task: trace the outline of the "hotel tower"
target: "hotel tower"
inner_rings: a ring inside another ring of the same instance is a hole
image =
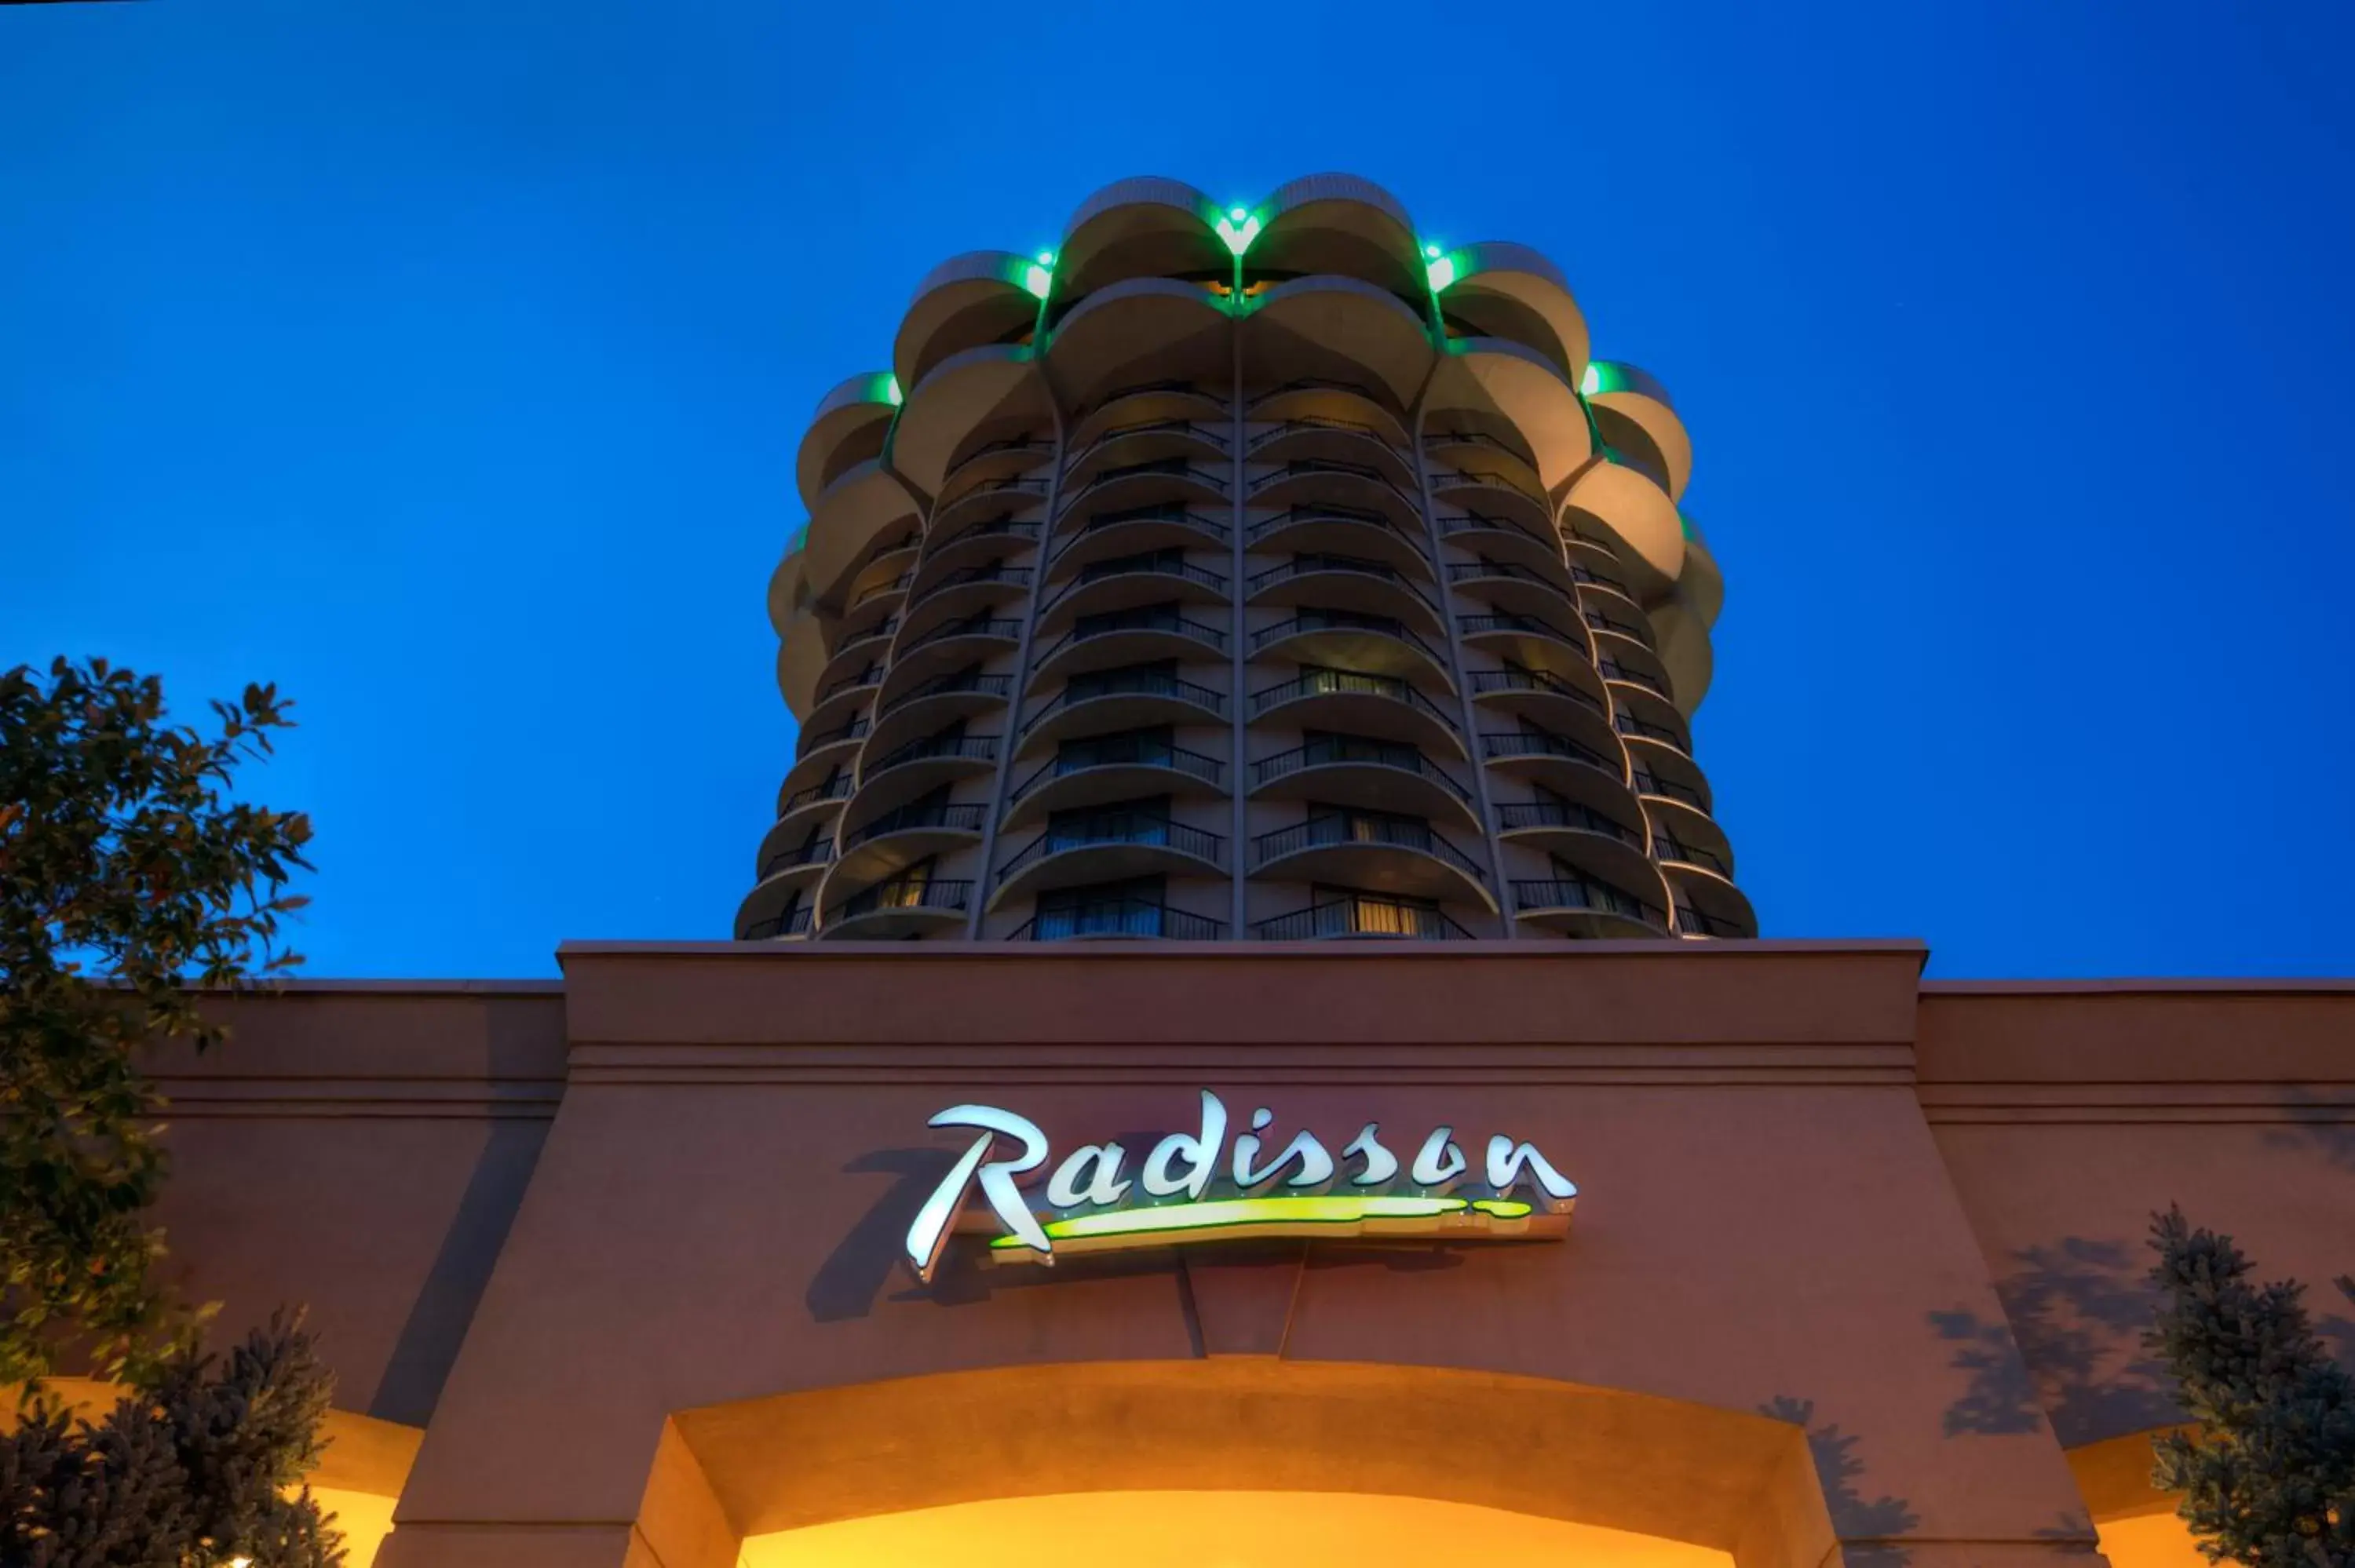
[[[1519,244],[1434,242],[1391,196],[1361,179],[1298,179],[1253,207],[1222,207],[1174,180],[1131,179],[1086,201],[1052,252],[962,254],[926,277],[899,325],[888,369],[855,376],[824,397],[798,446],[797,483],[809,515],[770,584],[781,688],[801,730],[734,933],[741,939],[1186,939],[1755,937],[1757,926],[1691,742],[1690,719],[1708,688],[1721,579],[1700,532],[1680,510],[1692,446],[1665,387],[1631,364],[1591,355],[1588,323],[1555,266]]]

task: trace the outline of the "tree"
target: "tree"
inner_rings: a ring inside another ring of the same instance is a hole
[[[37,1396],[0,1448],[0,1568],[329,1568],[344,1560],[338,1537],[300,1478],[316,1460],[332,1383],[298,1324],[282,1317],[252,1332],[220,1365],[208,1357],[184,1356],[166,1365],[154,1389],[124,1397],[99,1423],[71,1420],[61,1408]]]
[[[270,755],[272,733],[293,725],[273,687],[248,686],[238,704],[212,703],[215,734],[167,723],[160,681],[106,664],[56,660],[44,678],[27,666],[0,673],[0,1383],[28,1383],[19,1424],[0,1446],[0,1568],[207,1568],[243,1558],[259,1568],[297,1568],[336,1560],[336,1538],[307,1495],[280,1496],[315,1460],[330,1386],[296,1320],[280,1319],[236,1350],[218,1372],[195,1351],[207,1312],[176,1299],[155,1267],[164,1244],[148,1213],[165,1174],[158,1094],[133,1053],[158,1037],[217,1045],[227,1031],[200,1010],[195,991],[251,985],[301,962],[276,944],[281,920],[306,902],[283,891],[311,834],[307,819],[232,798],[239,766]],[[35,1381],[63,1367],[123,1381],[132,1393],[98,1425],[71,1422]]]
[[[2229,1237],[2190,1228],[2179,1208],[2154,1216],[2150,1243],[2158,1257],[2149,1276],[2162,1300],[2146,1343],[2174,1374],[2182,1407],[2198,1427],[2157,1440],[2155,1485],[2183,1494],[2179,1509],[2209,1559],[2256,1568],[2355,1568],[2355,1378],[2335,1361],[2311,1327],[2298,1282],[2252,1283],[2251,1264]]]

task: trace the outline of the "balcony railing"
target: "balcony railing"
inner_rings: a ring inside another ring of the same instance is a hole
[[[1398,677],[1317,668],[1305,671],[1294,680],[1250,694],[1251,717],[1255,720],[1272,709],[1296,701],[1321,695],[1370,695],[1398,702],[1435,720],[1452,733],[1461,733],[1455,719],[1427,698],[1407,680]]]
[[[1675,800],[1706,815],[1709,809],[1704,798],[1700,791],[1679,781],[1663,778],[1646,769],[1637,768],[1633,773],[1633,786],[1637,793]]]
[[[1368,844],[1404,848],[1432,856],[1476,881],[1485,881],[1486,871],[1426,823],[1369,815],[1334,812],[1313,815],[1304,822],[1260,834],[1252,839],[1254,869],[1281,858],[1313,849],[1346,844]]]
[[[1661,929],[1667,929],[1668,915],[1660,907],[1608,885],[1582,878],[1515,880],[1511,883],[1516,912],[1564,909],[1582,909],[1635,919]]]
[[[1423,939],[1469,939],[1472,934],[1443,911],[1390,900],[1360,896],[1329,901],[1252,924],[1253,935],[1266,940],[1296,940],[1364,937],[1387,937]]]
[[[1610,716],[1606,705],[1589,692],[1545,672],[1515,668],[1503,670],[1473,672],[1470,677],[1475,695],[1501,691],[1540,692],[1567,697],[1606,717]]]
[[[1158,938],[1179,940],[1215,940],[1225,935],[1226,924],[1143,898],[1125,897],[1103,899],[1040,913],[1016,928],[1009,940],[1047,941],[1092,937]]]
[[[1563,758],[1605,771],[1615,779],[1624,777],[1622,763],[1571,737],[1541,730],[1485,733],[1479,736],[1484,758],[1493,759],[1540,757]]]
[[[1248,494],[1256,494],[1286,480],[1312,475],[1330,475],[1359,479],[1378,484],[1412,504],[1416,504],[1414,498],[1402,490],[1388,473],[1375,465],[1326,459],[1299,459],[1284,463],[1272,471],[1251,479],[1245,487]]]
[[[1561,584],[1543,574],[1519,565],[1482,560],[1472,563],[1451,563],[1446,569],[1450,584],[1461,584],[1484,579],[1505,579],[1533,584],[1567,598]]]
[[[986,818],[986,808],[978,804],[934,803],[907,805],[890,811],[840,839],[843,853],[864,843],[893,833],[928,829],[964,832],[982,832]]]
[[[1059,853],[1089,847],[1131,845],[1167,848],[1214,864],[1222,863],[1225,838],[1149,811],[1103,812],[1043,832],[999,868],[998,878],[1002,884],[1029,864]]]
[[[1069,645],[1099,637],[1131,631],[1164,631],[1185,637],[1222,652],[1226,647],[1227,634],[1223,630],[1187,617],[1172,606],[1155,606],[1135,610],[1105,612],[1100,615],[1085,617],[1034,660],[1034,668],[1045,664]]]
[[[1231,533],[1226,523],[1173,502],[1111,511],[1096,514],[1066,536],[1052,558],[1058,560],[1080,541],[1104,529],[1145,522],[1164,522],[1188,527],[1223,544]]]
[[[797,756],[805,757],[813,752],[832,746],[863,738],[868,732],[871,721],[861,715],[831,729],[820,732],[804,732],[797,751]]]
[[[1674,700],[1665,683],[1648,673],[1630,668],[1605,655],[1596,660],[1597,668],[1606,680],[1633,684],[1652,692],[1664,699]]]
[[[914,576],[913,567],[885,582],[874,585],[861,591],[851,602],[847,609],[853,611],[874,600],[905,589]]]
[[[1447,445],[1474,445],[1498,451],[1523,462],[1534,464],[1529,454],[1494,435],[1476,431],[1459,430],[1433,432],[1426,435],[1423,440],[1426,450]]]
[[[828,924],[841,923],[868,914],[890,910],[929,910],[957,912],[968,909],[973,885],[969,879],[946,879],[898,877],[861,891],[831,911],[826,917]]]
[[[829,661],[859,647],[890,638],[899,629],[900,618],[895,614],[885,618],[871,627],[853,634],[834,648],[829,654]]]
[[[901,658],[938,642],[957,637],[983,637],[1010,641],[1018,640],[1022,624],[1018,620],[981,615],[950,621],[927,631],[900,650],[898,656]]]
[[[1335,431],[1369,437],[1388,445],[1388,437],[1380,428],[1369,422],[1318,416],[1299,416],[1280,422],[1272,429],[1253,434],[1246,442],[1246,451],[1255,451],[1273,441],[1286,436],[1311,430]]]
[[[826,864],[833,861],[835,842],[831,834],[815,838],[802,846],[771,856],[760,868],[758,879],[764,881],[787,869]]]
[[[1223,595],[1229,579],[1223,575],[1173,556],[1164,559],[1152,558],[1157,552],[1142,558],[1124,556],[1095,562],[1084,567],[1042,608],[1041,616],[1051,612],[1079,591],[1095,583],[1120,577],[1156,577],[1192,582]]]
[[[1370,508],[1327,504],[1295,504],[1251,524],[1246,536],[1248,544],[1256,546],[1263,538],[1281,530],[1319,523],[1345,523],[1386,531],[1409,544],[1421,557],[1429,556],[1424,538],[1399,524],[1391,515]]]
[[[1700,846],[1686,844],[1668,834],[1655,834],[1652,841],[1652,856],[1660,863],[1694,865],[1731,881],[1732,877],[1732,868],[1723,858],[1712,851]]]
[[[750,941],[806,936],[811,928],[814,906],[803,906],[782,916],[757,922],[748,927],[742,939]]]
[[[1569,567],[1574,581],[1583,585],[1597,586],[1632,599],[1632,592],[1623,580],[1593,570],[1573,561]]]
[[[847,799],[853,789],[855,782],[849,775],[844,774],[795,792],[784,800],[780,815],[789,815],[805,806],[820,802]]]
[[[1006,674],[956,673],[931,678],[886,703],[879,710],[878,717],[887,716],[918,701],[935,696],[965,694],[987,694],[1002,698],[1010,695],[1012,677]]]
[[[1108,429],[1066,461],[1066,474],[1083,464],[1102,448],[1117,440],[1144,435],[1163,434],[1180,434],[1204,440],[1224,452],[1229,447],[1228,433],[1218,426],[1193,419],[1172,418],[1134,422]]]
[[[1646,738],[1667,745],[1681,752],[1689,752],[1689,743],[1678,730],[1643,718],[1622,709],[1613,715],[1614,726],[1620,734]]]
[[[1739,939],[1749,935],[1744,929],[1732,922],[1710,916],[1689,905],[1678,905],[1675,910],[1675,929],[1682,935]]]
[[[1613,617],[1599,609],[1588,609],[1582,610],[1582,617],[1587,626],[1593,630],[1606,631],[1630,639],[1647,648],[1653,647],[1654,640],[1648,629]]]
[[[1465,637],[1487,634],[1517,634],[1540,637],[1584,651],[1585,645],[1582,639],[1539,618],[1513,613],[1484,613],[1460,614],[1456,617],[1459,633]]]
[[[1460,534],[1475,532],[1492,532],[1516,535],[1558,555],[1561,549],[1559,538],[1550,538],[1524,524],[1467,509],[1462,513],[1438,514],[1435,520],[1443,537],[1451,537]]]
[[[1203,485],[1222,497],[1228,491],[1228,477],[1182,458],[1156,460],[1114,467],[1101,471],[1063,500],[1058,509],[1059,517],[1099,491],[1129,479],[1156,476],[1186,479]]]
[[[1470,791],[1413,746],[1353,736],[1323,736],[1252,764],[1252,787],[1257,788],[1306,769],[1333,765],[1372,765],[1401,770],[1435,782],[1461,800],[1470,801]]]
[[[1254,655],[1276,641],[1297,635],[1335,631],[1362,631],[1387,637],[1411,645],[1444,670],[1448,660],[1423,638],[1394,618],[1354,612],[1305,608],[1284,620],[1252,633],[1251,649]]]
[[[1319,552],[1306,552],[1296,555],[1292,560],[1253,574],[1246,583],[1248,595],[1255,596],[1274,584],[1311,576],[1338,573],[1371,578],[1399,588],[1435,611],[1436,608],[1426,591],[1390,564],[1368,558]]]
[[[1035,541],[1040,531],[1040,524],[1032,520],[1018,520],[1008,516],[973,524],[932,543],[927,551],[927,557],[935,556],[951,548],[976,540],[1006,536]]]
[[[1255,408],[1279,396],[1292,392],[1307,390],[1341,392],[1359,397],[1379,404],[1382,397],[1369,385],[1339,378],[1327,377],[1298,377],[1282,384],[1254,400],[1252,407]]]
[[[832,683],[819,693],[817,702],[821,705],[839,696],[878,684],[881,677],[880,666],[871,664],[864,669]]]
[[[1496,471],[1461,468],[1447,469],[1435,467],[1429,471],[1433,491],[1477,485],[1504,491],[1516,495],[1550,513],[1550,507],[1543,496],[1534,493],[1515,478]]]
[[[1167,697],[1205,710],[1216,716],[1225,715],[1226,694],[1162,671],[1117,671],[1071,681],[1056,697],[1022,722],[1017,736],[1025,736],[1050,716],[1075,705],[1112,696],[1138,695]]]
[[[1050,780],[1095,769],[1114,767],[1155,767],[1178,771],[1213,786],[1220,784],[1225,766],[1217,759],[1166,741],[1138,737],[1107,736],[1073,744],[1016,786],[1008,797],[1009,805],[1019,801]]]
[[[888,770],[912,762],[937,759],[958,759],[988,762],[996,759],[998,736],[922,736],[903,744],[873,763],[864,765],[861,769],[862,781]]]
[[[1646,847],[1643,835],[1577,801],[1535,801],[1501,803],[1496,808],[1500,832],[1543,828],[1557,828],[1595,833],[1612,838],[1641,852]]]
[[[1031,568],[994,565],[964,568],[946,574],[932,585],[907,608],[912,609],[954,588],[975,585],[998,584],[1018,588],[1027,588],[1032,577]]]

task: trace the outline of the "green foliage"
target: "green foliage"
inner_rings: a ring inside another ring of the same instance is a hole
[[[15,1431],[0,1442],[0,1568],[223,1568],[240,1562],[253,1568],[326,1568],[344,1560],[339,1536],[300,1480],[319,1457],[317,1432],[329,1405],[333,1386],[299,1325],[282,1317],[252,1333],[222,1362],[190,1356],[171,1363],[152,1391],[123,1399],[100,1423],[77,1421],[36,1395]]]
[[[2162,1297],[2157,1321],[2145,1340],[2178,1380],[2179,1402],[2199,1430],[2158,1440],[2155,1485],[2184,1494],[2179,1509],[2210,1559],[2257,1568],[2355,1568],[2355,1378],[2335,1362],[2311,1327],[2296,1281],[2254,1284],[2250,1264],[2228,1236],[2190,1227],[2179,1209],[2154,1217],[2150,1245],[2158,1255],[2149,1277]]]
[[[274,688],[248,686],[239,705],[212,704],[218,734],[166,724],[160,681],[93,662],[57,660],[45,680],[27,666],[0,673],[0,1384],[38,1376],[66,1365],[152,1384],[190,1330],[189,1318],[155,1277],[162,1236],[145,1222],[165,1169],[155,1136],[162,1100],[134,1065],[133,1049],[154,1036],[191,1037],[201,1050],[222,1037],[186,988],[235,986],[272,975],[301,961],[275,946],[281,918],[305,901],[282,893],[311,833],[306,818],[228,799],[239,763],[268,755],[272,731],[292,726]]]

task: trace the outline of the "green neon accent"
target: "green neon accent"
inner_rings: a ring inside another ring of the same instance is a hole
[[[1596,396],[1602,389],[1602,377],[1597,365],[1591,362],[1584,371],[1581,381],[1580,391],[1586,397]]]
[[[1444,254],[1442,247],[1435,244],[1425,244],[1424,254],[1427,259],[1437,260]]]
[[[1273,1223],[1314,1224],[1348,1224],[1373,1218],[1430,1218],[1467,1209],[1467,1200],[1449,1197],[1321,1195],[1220,1200],[1076,1216],[1047,1222],[1043,1228],[1050,1240],[1231,1228]],[[989,1243],[993,1251],[1018,1248],[1025,1245],[1016,1236],[1001,1236]]]
[[[1242,223],[1251,216],[1247,208],[1241,207],[1237,207],[1231,209],[1229,215],[1230,219],[1239,225]]]
[[[1036,297],[1042,300],[1046,299],[1051,285],[1051,272],[1043,265],[1032,264],[1027,268],[1022,281],[1023,287]]]
[[[896,408],[903,403],[903,394],[895,374],[884,376],[883,393],[885,401]]]
[[[1263,223],[1259,217],[1241,207],[1237,207],[1215,225],[1216,231],[1235,256],[1241,257],[1262,230]]]
[[[1037,261],[1043,266],[1051,267],[1055,260],[1055,253],[1051,250],[1042,250],[1037,254]]]
[[[1513,1219],[1526,1217],[1532,1213],[1532,1205],[1525,1202],[1501,1199],[1476,1200],[1470,1204],[1474,1210],[1490,1214],[1497,1218]]]
[[[1427,277],[1430,289],[1435,294],[1444,290],[1456,280],[1457,270],[1454,257],[1444,256],[1428,263]]]

